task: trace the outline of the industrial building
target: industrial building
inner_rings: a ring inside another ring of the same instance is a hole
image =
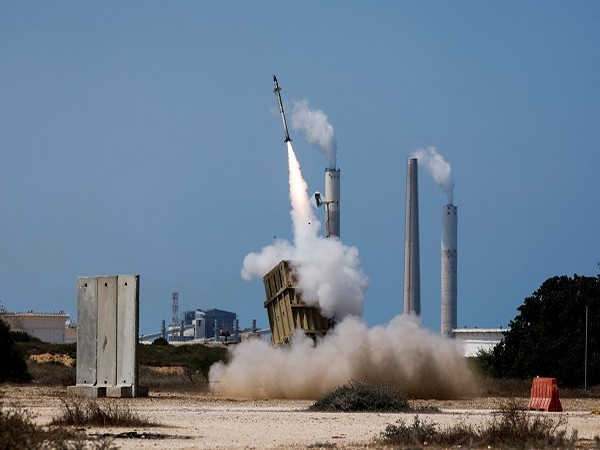
[[[76,326],[70,322],[70,315],[62,311],[50,313],[38,313],[30,311],[24,313],[18,312],[12,313],[4,310],[0,312],[0,319],[4,320],[10,327],[11,331],[20,332],[24,332],[33,337],[40,339],[41,341],[55,344],[70,343],[76,342],[77,337]]]
[[[498,328],[465,328],[461,329],[453,329],[452,334],[458,343],[462,344],[465,357],[475,357],[481,351],[491,351],[504,337],[505,333],[509,331],[508,329]]]
[[[228,335],[233,336],[238,330],[236,313],[218,309],[203,310],[197,309],[198,310],[184,311],[183,327],[187,330],[193,330],[194,339],[213,339],[222,335],[229,333]],[[193,335],[187,331],[184,336]]]

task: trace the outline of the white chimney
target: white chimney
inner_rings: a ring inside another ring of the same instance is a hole
[[[339,237],[340,235],[340,169],[328,168],[325,171],[325,237],[335,236]]]
[[[457,328],[457,207],[452,204],[447,204],[442,207],[442,228],[441,251],[441,334],[452,337],[452,330]]]

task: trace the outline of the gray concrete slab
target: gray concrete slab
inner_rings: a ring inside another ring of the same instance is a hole
[[[103,387],[87,385],[77,385],[75,386],[69,386],[68,391],[74,395],[80,397],[97,398],[106,397],[107,392],[107,388]]]
[[[97,277],[78,277],[77,281],[78,295],[78,304],[77,321],[78,325],[77,338],[77,354],[76,381],[78,385],[95,385],[97,378],[97,369],[96,365],[97,357],[97,348],[96,344],[97,340],[98,313],[97,290]]]
[[[97,384],[100,386],[113,386],[117,384],[117,287],[118,276],[104,276],[98,278],[98,318],[97,351]]]
[[[139,275],[119,275],[118,280],[117,307],[117,373],[116,377],[118,386],[137,386],[137,375],[138,361],[137,354],[139,319]],[[132,396],[135,396],[135,392],[132,392]]]

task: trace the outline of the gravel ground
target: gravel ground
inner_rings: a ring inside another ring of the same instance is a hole
[[[400,419],[411,422],[415,414],[383,413],[320,413],[306,411],[313,401],[289,400],[236,400],[220,398],[207,394],[151,393],[148,398],[128,399],[99,399],[100,402],[117,402],[121,405],[127,405],[142,417],[159,425],[155,427],[135,428],[85,428],[89,435],[107,435],[114,439],[113,445],[122,449],[192,449],[217,448],[221,449],[294,448],[316,448],[335,444],[335,448],[378,448],[375,440],[386,427]],[[460,423],[481,424],[490,419],[493,412],[507,400],[485,396],[480,398],[446,401],[419,401],[417,405],[431,405],[441,409],[440,413],[418,415],[444,427]],[[49,388],[13,386],[0,386],[4,398],[3,407],[22,406],[33,413],[38,424],[48,424],[61,410],[61,398],[69,398],[65,388]],[[565,412],[551,414],[566,418],[569,432],[576,428],[579,438],[587,440],[580,443],[584,448],[593,448],[593,437],[600,434],[600,414],[592,412],[600,409],[600,398],[567,398],[561,400]],[[525,406],[527,398],[516,399]]]

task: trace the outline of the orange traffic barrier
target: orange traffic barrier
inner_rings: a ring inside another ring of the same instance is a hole
[[[532,384],[530,398],[528,405],[528,409],[531,410],[551,412],[561,412],[563,411],[558,392],[558,386],[555,378],[543,378],[537,377],[532,379]]]

